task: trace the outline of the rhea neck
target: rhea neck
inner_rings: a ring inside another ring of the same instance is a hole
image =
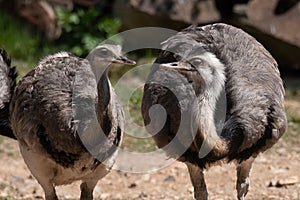
[[[217,97],[215,97],[215,94],[214,94],[209,91],[204,90],[197,96],[196,101],[194,104],[195,107],[196,105],[196,118],[198,123],[200,123],[205,122],[204,126],[210,125],[208,126],[210,127],[205,127],[207,128],[202,130],[215,129],[214,118],[216,105],[217,103]]]
[[[209,80],[207,75],[202,75],[203,78],[201,82],[195,82],[198,89],[198,94],[195,90],[196,96],[192,110],[194,120],[193,121],[193,130],[197,131],[198,138],[194,142],[195,147],[199,152],[199,157],[205,157],[216,145],[217,150],[212,153],[217,157],[222,156],[223,148],[225,148],[223,142],[220,138],[220,133],[222,129],[223,123],[225,119],[225,112],[221,109],[226,109],[226,107],[217,108],[218,101],[223,99],[224,80],[223,73],[215,72],[215,76],[211,79],[212,81]],[[222,151],[218,152],[219,148]]]
[[[110,102],[111,96],[111,85],[108,77],[108,73],[110,68],[110,62],[101,62],[103,63],[99,64],[92,63],[92,69],[96,79],[97,84],[98,102],[98,109],[101,113],[101,111],[105,111],[107,107]]]

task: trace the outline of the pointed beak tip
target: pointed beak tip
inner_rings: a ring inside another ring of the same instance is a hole
[[[136,65],[136,62],[132,60],[128,60],[130,61],[127,63],[124,64],[132,65]]]
[[[113,61],[113,63],[121,64],[130,65],[135,65],[136,63],[136,62],[127,58],[122,56],[122,57],[119,58]]]

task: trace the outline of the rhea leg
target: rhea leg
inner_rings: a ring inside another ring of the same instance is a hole
[[[197,166],[189,163],[186,163],[190,176],[191,181],[194,188],[194,196],[196,200],[206,200],[208,199],[208,195],[205,182],[203,170]]]
[[[27,149],[25,145],[20,144],[20,151],[23,157],[25,162],[32,174],[37,180],[43,189],[45,194],[45,199],[48,200],[56,200],[58,199],[55,191],[55,188],[52,182],[51,183],[51,178],[54,176],[53,171],[49,165],[50,164],[46,162],[44,158],[37,154]]]
[[[249,177],[252,166],[254,159],[253,157],[250,158],[237,165],[237,183],[236,181],[237,196],[239,200],[245,200],[245,197],[249,189],[249,186],[250,182]]]
[[[55,190],[54,186],[49,182],[43,182],[39,180],[38,181],[42,187],[45,193],[45,199],[48,200],[58,200]]]
[[[81,190],[81,193],[80,200],[93,200],[93,191],[98,181],[98,179],[96,180],[83,181],[80,186]]]
[[[82,178],[82,182],[80,186],[81,190],[81,193],[80,200],[93,200],[93,192],[96,185],[98,181],[109,173],[110,169],[108,169],[106,165],[102,164],[100,165],[99,165],[91,175],[86,177],[83,180]]]

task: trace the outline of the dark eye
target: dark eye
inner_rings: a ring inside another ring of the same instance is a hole
[[[98,51],[101,57],[107,57],[111,56],[111,53],[108,49],[104,48],[100,48]]]
[[[196,58],[189,61],[189,63],[194,67],[195,67],[199,66],[203,64],[203,60],[199,58]]]

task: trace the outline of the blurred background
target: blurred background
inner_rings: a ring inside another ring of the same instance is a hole
[[[14,0],[10,1],[0,0],[0,23],[1,33],[0,38],[1,46],[5,47],[12,57],[17,60],[35,63],[41,56],[60,50],[70,51],[76,55],[83,57],[100,42],[118,32],[139,27],[155,26],[173,29],[178,31],[192,24],[202,25],[215,22],[225,22],[241,28],[251,34],[269,50],[279,63],[283,72],[300,70],[300,9],[299,0],[191,0],[187,1],[181,0],[68,0],[61,1],[57,0]]]
[[[268,49],[277,61],[283,78],[286,91],[286,110],[288,115],[289,125],[288,130],[279,144],[278,144],[256,163],[261,167],[253,179],[261,182],[253,186],[259,192],[255,195],[250,193],[250,198],[257,199],[257,195],[267,199],[300,199],[300,188],[298,172],[300,165],[300,144],[299,140],[300,128],[300,0],[61,0],[0,0],[0,46],[5,48],[11,57],[13,65],[17,66],[20,78],[34,67],[43,56],[60,51],[68,51],[80,57],[85,57],[89,51],[102,41],[122,31],[140,27],[147,27],[151,26],[169,28],[179,31],[193,24],[203,25],[216,22],[224,22],[241,28],[253,36]],[[112,191],[122,185],[122,189],[118,190],[116,199],[191,199],[184,196],[191,193],[191,188],[185,169],[179,164],[172,168],[168,168],[154,176],[121,174],[115,172],[111,175],[117,184],[109,178],[105,179],[98,189],[100,199],[110,199],[117,194]],[[0,199],[40,198],[42,194],[39,187],[28,173],[18,152],[17,144],[0,136],[0,159],[7,163],[0,167]],[[216,173],[220,175],[234,173],[226,169],[222,171],[218,168],[210,175],[213,180],[206,180],[212,184],[207,186],[215,195],[213,199],[231,199],[235,197],[234,185],[226,186],[231,180],[213,178]],[[151,138],[141,140],[126,135],[123,144],[124,149],[130,151],[145,152],[157,149]],[[140,106],[142,94],[142,88],[138,88],[132,95],[129,103],[131,116],[136,124],[143,124],[140,112]],[[148,49],[129,52],[129,57],[136,60],[139,65],[152,63],[159,51]],[[110,74],[112,82],[116,82],[123,74],[133,68],[132,65],[120,68],[113,68]],[[140,74],[135,74],[127,81],[145,80],[150,65]],[[66,195],[74,192],[72,187],[61,191],[63,198],[72,199]],[[160,187],[170,187],[170,183],[174,186],[168,195]],[[227,191],[215,187],[214,183],[218,185],[227,188]],[[274,181],[281,181],[282,186],[277,187]],[[152,184],[161,181],[163,184]]]

